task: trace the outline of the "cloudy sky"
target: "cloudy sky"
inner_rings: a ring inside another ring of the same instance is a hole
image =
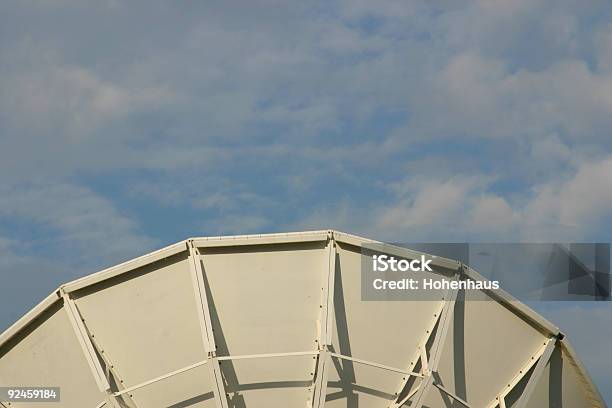
[[[384,240],[417,241],[604,241],[612,241],[612,3],[606,0],[356,1],[296,2],[284,1],[164,2],[138,1],[8,0],[0,3],[0,286],[0,332],[60,283],[190,236],[335,228]],[[612,359],[604,339],[612,338],[612,306],[569,303],[538,309],[568,333],[603,393],[612,401]]]

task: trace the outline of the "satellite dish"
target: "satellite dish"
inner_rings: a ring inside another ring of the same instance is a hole
[[[408,301],[361,301],[361,246],[375,241],[335,231],[296,233],[190,239],[61,286],[0,336],[0,386],[59,386],[61,403],[37,403],[41,407],[92,408],[111,407],[299,408],[500,407],[606,407],[604,402],[560,329],[505,293],[461,292],[448,293],[444,300]],[[4,407],[30,405],[3,401]],[[445,260],[459,270],[464,264]],[[396,247],[410,256],[416,252]],[[466,267],[468,277],[478,273]]]

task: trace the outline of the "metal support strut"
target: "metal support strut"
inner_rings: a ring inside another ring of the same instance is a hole
[[[227,395],[222,376],[219,360],[216,355],[216,345],[212,327],[212,323],[202,267],[198,249],[194,246],[193,241],[188,241],[187,245],[189,250],[189,262],[192,281],[196,300],[198,316],[201,328],[202,339],[209,364],[207,364],[210,369],[210,374],[214,387],[213,391],[217,408],[228,408]]]

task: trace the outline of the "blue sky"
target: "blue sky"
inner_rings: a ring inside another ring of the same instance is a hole
[[[282,1],[168,2],[135,1],[11,0],[0,3],[0,280],[3,290],[0,311],[1,331],[62,282],[190,236],[335,228],[384,240],[407,241],[588,241],[612,241],[612,4],[602,0],[363,1],[299,2]],[[612,357],[604,346],[612,334],[612,306],[589,304],[541,305],[540,310],[568,333],[607,400],[612,400]]]

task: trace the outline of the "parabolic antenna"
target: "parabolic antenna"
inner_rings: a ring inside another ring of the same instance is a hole
[[[474,294],[449,291],[444,300],[396,301],[361,301],[361,246],[374,241],[334,231],[204,238],[193,238],[61,286],[0,336],[0,386],[60,386],[61,402],[3,402],[5,407],[42,407],[91,408],[109,407],[304,408],[472,407],[477,408],[606,407],[602,399],[570,345],[559,329],[507,294],[479,292]],[[469,279],[475,272],[460,263],[440,258],[433,264],[435,270],[463,271]],[[461,301],[471,296],[490,297],[489,301]],[[395,248],[410,259],[416,252]]]

